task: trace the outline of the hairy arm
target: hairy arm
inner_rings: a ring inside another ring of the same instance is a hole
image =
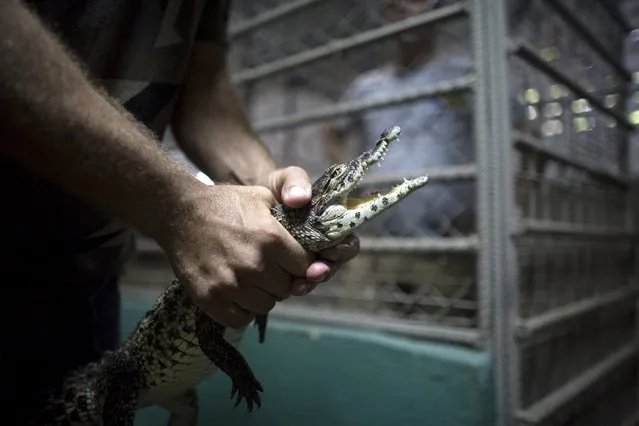
[[[214,180],[237,184],[257,184],[262,177],[276,169],[276,165],[268,150],[253,131],[236,95],[227,67],[225,47],[210,41],[198,41],[194,48],[184,89],[178,101],[173,121],[173,127],[177,142],[191,160],[205,173]]]
[[[311,184],[307,173],[299,167],[278,168],[267,148],[253,131],[236,95],[227,66],[226,24],[228,17],[230,0],[207,1],[197,33],[196,41],[191,57],[184,88],[178,100],[172,122],[174,134],[179,145],[195,165],[214,180],[241,185],[260,185],[268,187],[277,200],[291,207],[298,207],[309,203],[311,194]],[[355,256],[359,249],[358,240],[354,237],[342,248],[330,249],[320,253],[319,259],[308,267],[305,278],[296,278],[291,285],[291,294],[302,295],[310,291],[315,283],[331,275],[341,264]]]
[[[208,1],[202,15],[189,65],[184,88],[178,101],[172,123],[177,142],[190,159],[205,173],[214,180],[243,185],[261,183],[262,178],[276,169],[276,165],[268,150],[253,131],[238,99],[227,65],[227,23],[230,10],[230,1]]]
[[[152,138],[116,103],[98,91],[53,35],[49,33],[20,0],[3,0],[0,4],[0,125],[3,140],[0,146],[0,154],[21,164],[32,172],[48,179],[106,212],[120,217],[152,237],[157,231],[159,211],[166,213],[177,206],[176,200],[186,191],[198,183],[189,173],[163,153]]]

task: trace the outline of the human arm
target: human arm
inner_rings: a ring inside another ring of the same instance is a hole
[[[224,325],[238,326],[249,322],[253,313],[266,313],[274,306],[276,298],[286,297],[293,277],[303,276],[312,259],[270,214],[269,208],[276,202],[270,191],[257,187],[209,187],[199,182],[161,150],[145,128],[123,110],[116,102],[100,92],[57,40],[19,0],[0,1],[0,131],[3,136],[0,154],[38,175],[51,181],[111,215],[120,217],[160,243],[179,278],[184,282],[194,301],[212,317]]]
[[[248,119],[238,99],[228,68],[225,22],[222,18],[224,11],[219,10],[221,2],[209,2],[204,12],[189,65],[184,88],[177,102],[172,124],[177,143],[196,166],[214,180],[234,184],[256,184],[268,187],[278,200],[292,207],[302,206],[310,201],[310,181],[306,172],[299,167],[278,168],[266,147],[252,129]],[[319,257],[330,262],[318,261],[311,265],[306,276],[308,281],[315,282],[334,273],[339,264],[355,256],[359,248],[357,238],[352,238],[343,246],[320,253]],[[310,284],[303,280],[293,284],[293,294],[299,295],[306,292]]]
[[[19,0],[0,2],[0,106],[0,127],[3,137],[0,154],[9,157],[34,173],[51,180],[102,209],[125,219],[147,234],[155,234],[158,220],[151,209],[140,209],[142,205],[162,204],[189,189],[195,182],[185,171],[167,158],[141,127],[120,108],[118,104],[100,93],[65,49]]]
[[[178,145],[200,170],[215,181],[246,185],[256,184],[264,176],[276,170],[277,166],[266,147],[254,132],[239,102],[227,68],[226,48],[217,43],[208,41],[197,41],[193,49],[183,90],[176,104],[172,125]]]

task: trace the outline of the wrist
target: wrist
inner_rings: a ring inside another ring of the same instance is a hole
[[[228,184],[248,186],[255,185],[268,186],[269,176],[278,169],[274,160],[266,153],[261,150],[254,150],[248,149],[238,149],[232,152],[219,153],[214,159],[218,161],[211,164],[209,163],[202,169],[212,180]],[[252,148],[257,143],[251,144],[246,144]],[[220,157],[226,161],[221,164]]]
[[[168,238],[179,228],[181,221],[189,216],[193,209],[193,197],[206,185],[198,180],[185,169],[176,164],[170,172],[166,171],[159,173],[157,179],[151,179],[150,185],[140,194],[139,203],[139,213],[135,215],[137,221],[134,225],[145,235],[156,240],[162,247]]]

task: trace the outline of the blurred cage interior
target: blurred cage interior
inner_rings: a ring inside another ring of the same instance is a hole
[[[281,165],[301,165],[315,178],[336,158],[350,159],[372,145],[383,128],[400,124],[403,134],[385,162],[365,179],[362,191],[386,189],[407,177],[427,173],[432,180],[399,216],[388,212],[360,231],[363,253],[310,295],[288,300],[275,310],[281,315],[371,327],[398,334],[490,349],[493,354],[500,425],[637,425],[637,364],[636,195],[637,142],[633,127],[639,123],[639,30],[639,2],[603,0],[438,1],[435,9],[389,22],[382,0],[234,0],[231,21],[231,65],[238,92],[257,131]],[[445,65],[420,75],[422,65],[391,71],[402,36],[426,28],[435,41],[430,55]],[[138,257],[128,272],[128,285],[163,286],[172,275],[169,269],[156,266],[161,256],[149,241],[138,241]],[[168,134],[166,143],[178,159],[197,173]],[[490,76],[502,63],[507,76],[499,85]],[[330,129],[341,129],[342,143],[335,143]],[[452,192],[458,198],[439,203]],[[429,214],[430,205],[446,205]]]

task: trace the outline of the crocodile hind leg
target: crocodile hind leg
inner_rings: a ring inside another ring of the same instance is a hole
[[[174,397],[169,400],[163,401],[158,405],[160,405],[170,412],[170,418],[168,426],[196,426],[198,415],[198,397],[196,388],[192,388],[179,395]]]
[[[261,399],[259,393],[263,391],[262,385],[257,379],[242,354],[224,338],[225,327],[217,323],[198,309],[196,320],[196,331],[199,347],[209,360],[231,378],[233,385],[231,399],[237,395],[235,407],[245,398],[248,412],[252,412],[254,404],[261,407]]]

